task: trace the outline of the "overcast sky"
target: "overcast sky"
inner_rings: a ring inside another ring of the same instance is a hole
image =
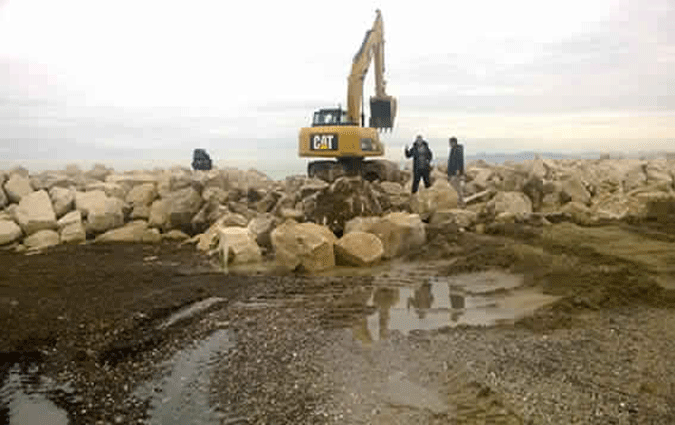
[[[84,151],[123,157],[139,149],[164,150],[167,159],[189,155],[196,144],[216,152],[216,156],[254,162],[271,155],[285,155],[294,161],[299,127],[308,125],[313,109],[346,103],[346,82],[352,59],[380,6],[385,28],[388,92],[398,98],[399,109],[395,131],[385,136],[391,159],[400,157],[400,147],[421,131],[436,149],[447,150],[447,136],[457,135],[469,151],[675,149],[675,0],[569,0],[562,2],[527,1],[389,2],[346,0],[336,3],[310,1],[256,2],[141,0],[0,0],[0,155],[5,159],[79,159]],[[372,71],[366,84],[366,97],[373,92]]]

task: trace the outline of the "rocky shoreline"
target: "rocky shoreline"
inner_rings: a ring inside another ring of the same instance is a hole
[[[73,165],[59,171],[32,173],[22,167],[0,172],[0,247],[29,252],[60,244],[130,242],[157,243],[165,240],[194,242],[198,250],[212,254],[220,252],[225,263],[236,264],[273,260],[286,270],[320,271],[342,264],[365,266],[398,256],[425,243],[425,227],[429,225],[447,227],[455,231],[496,232],[502,226],[522,222],[537,227],[566,220],[585,226],[612,221],[645,221],[670,222],[675,212],[675,159],[638,159],[554,160],[538,158],[518,163],[491,164],[478,160],[467,164],[465,188],[466,209],[457,208],[457,195],[449,184],[443,167],[432,170],[432,187],[410,195],[410,170],[403,170],[398,181],[368,182],[358,178],[342,177],[331,183],[302,176],[291,176],[276,182],[257,170],[224,169],[208,171],[197,171],[176,167],[166,170],[117,172],[100,164],[85,172]]]

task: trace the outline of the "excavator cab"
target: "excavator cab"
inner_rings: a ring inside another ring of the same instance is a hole
[[[369,127],[376,128],[379,130],[391,130],[393,127],[396,114],[396,99],[390,96],[384,98],[370,97],[370,111],[371,113],[369,123]]]
[[[356,125],[350,122],[347,115],[347,112],[339,108],[333,108],[331,109],[321,109],[315,112],[314,113],[312,124],[312,127],[323,126]]]

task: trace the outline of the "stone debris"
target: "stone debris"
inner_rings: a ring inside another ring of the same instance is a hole
[[[25,247],[50,245],[56,239],[53,233],[41,233],[39,238],[25,239],[46,229],[57,233],[60,243],[84,242],[88,238],[101,242],[116,241],[157,242],[163,240],[189,241],[206,253],[214,253],[219,244],[220,229],[238,228],[233,234],[247,233],[259,251],[272,256],[287,269],[316,271],[334,267],[336,257],[339,263],[366,265],[375,262],[365,253],[377,251],[374,235],[382,246],[382,259],[389,259],[425,242],[424,224],[480,232],[493,223],[541,223],[567,221],[582,225],[621,220],[672,220],[675,208],[675,159],[637,160],[633,159],[561,160],[538,158],[518,163],[490,164],[482,160],[467,163],[464,190],[465,208],[457,208],[457,195],[447,181],[443,163],[433,170],[431,188],[421,186],[418,194],[412,195],[409,169],[394,173],[395,178],[372,182],[345,176],[330,183],[303,176],[291,176],[276,182],[257,170],[217,169],[205,171],[176,167],[166,170],[118,172],[99,163],[87,172],[74,165],[60,171],[48,171],[32,174],[23,167],[0,173],[0,244],[23,242]]]

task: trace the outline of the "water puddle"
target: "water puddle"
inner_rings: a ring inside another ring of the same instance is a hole
[[[416,287],[376,287],[366,305],[376,311],[361,320],[354,328],[355,336],[365,342],[386,339],[391,330],[397,330],[405,334],[415,330],[430,330],[461,325],[488,326],[505,323],[511,323],[558,299],[557,297],[546,295],[537,288],[524,288],[522,276],[493,271],[439,278],[431,278]]]
[[[134,397],[150,401],[150,407],[148,412],[149,424],[213,424],[228,423],[226,416],[210,403],[210,376],[220,354],[234,345],[230,331],[221,329],[214,332],[208,337],[189,348],[180,351],[161,367],[169,372],[157,380],[145,384],[134,391]]]
[[[74,390],[69,386],[59,386],[51,379],[42,375],[40,370],[39,363],[31,361],[11,364],[3,364],[0,368],[0,424],[19,425],[67,425],[69,421],[66,411],[57,406],[51,399],[59,399],[66,402],[73,397]]]

